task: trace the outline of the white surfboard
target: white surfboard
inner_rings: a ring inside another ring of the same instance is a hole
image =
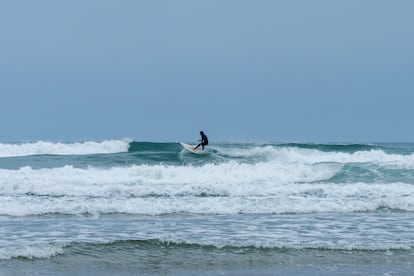
[[[180,142],[180,143],[183,147],[185,149],[193,153],[198,154],[203,154],[206,152],[202,150],[201,146],[195,150],[194,151],[195,146]]]

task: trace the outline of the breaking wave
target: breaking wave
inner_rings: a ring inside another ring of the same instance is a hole
[[[95,142],[91,141],[79,143],[57,143],[40,141],[32,143],[0,143],[0,157],[12,157],[36,155],[76,155],[99,154],[107,154],[111,153],[128,152],[130,141],[126,139],[124,140],[110,140],[99,142]]]

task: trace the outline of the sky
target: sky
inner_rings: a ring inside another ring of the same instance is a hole
[[[414,1],[351,0],[343,1],[301,1],[253,0],[173,1],[131,1],[84,0],[60,1],[49,0],[31,1],[0,1],[0,141],[80,141],[128,138],[138,141],[191,141],[199,139],[199,131],[204,130],[212,142],[414,142]]]

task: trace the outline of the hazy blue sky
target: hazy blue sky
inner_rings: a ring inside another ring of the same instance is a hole
[[[85,1],[0,1],[0,107],[1,141],[21,141],[46,140],[75,141],[113,139],[127,137],[141,141],[190,141],[198,139],[198,130],[205,130],[211,141],[292,142],[347,142],[414,141],[414,1],[347,0],[343,1],[262,1],[221,0],[217,1],[107,1],[103,0]]]

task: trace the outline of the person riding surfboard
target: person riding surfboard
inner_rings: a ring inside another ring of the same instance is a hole
[[[204,150],[204,146],[208,145],[208,139],[206,135],[205,135],[203,131],[200,131],[201,140],[198,141],[202,141],[194,148],[194,152],[200,145],[202,148],[202,150]]]

